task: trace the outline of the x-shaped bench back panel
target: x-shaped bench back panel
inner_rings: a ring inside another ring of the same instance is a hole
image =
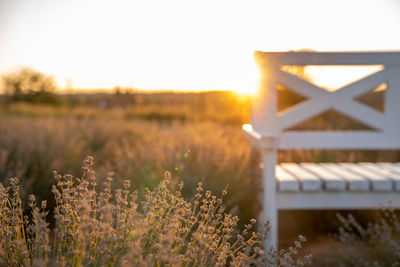
[[[260,67],[262,73],[259,94],[252,112],[252,125],[256,131],[267,137],[272,136],[277,138],[277,147],[282,149],[301,148],[309,148],[380,149],[384,148],[391,149],[400,149],[400,53],[329,53],[307,52],[289,52],[285,53],[273,52],[256,52],[255,57]],[[305,80],[281,70],[282,65],[298,65],[302,66],[311,65],[335,65],[339,66],[346,65],[383,65],[383,69],[375,73],[343,87],[338,90],[331,92],[317,86]],[[285,132],[284,130],[331,109],[333,109],[377,130],[373,131],[335,131],[331,132],[317,131]],[[282,112],[277,112],[277,84],[281,84],[309,99]],[[384,101],[384,111],[380,112],[355,100],[359,96],[372,90],[382,83],[387,83]]]

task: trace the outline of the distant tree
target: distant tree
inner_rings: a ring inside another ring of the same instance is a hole
[[[11,72],[2,76],[2,85],[4,94],[12,101],[22,101],[42,103],[59,104],[59,98],[53,93],[57,90],[57,86],[52,76],[47,75],[35,70],[31,68],[26,67],[14,72]]]
[[[42,73],[31,68],[26,67],[14,72],[3,75],[2,79],[4,92],[9,95],[21,95],[32,94],[42,92],[52,93],[58,88],[52,76],[49,76]]]
[[[120,95],[122,92],[122,87],[118,86],[115,86],[113,90],[115,91],[113,92],[117,95]]]

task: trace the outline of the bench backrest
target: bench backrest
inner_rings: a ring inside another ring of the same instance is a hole
[[[315,52],[255,52],[255,58],[261,70],[261,77],[259,93],[256,101],[253,105],[252,116],[252,128],[265,137],[276,137],[277,142],[276,149],[296,149],[300,148],[309,149],[400,149],[400,53],[393,52],[389,53],[377,52],[370,53],[358,52],[351,53]],[[304,66],[309,65],[352,65],[356,66],[363,65],[382,65],[383,69],[367,77],[352,83],[332,92],[323,89],[301,78],[281,70],[284,65]],[[283,131],[288,128],[331,109],[336,110],[377,130],[371,131]],[[277,113],[277,87],[278,83],[308,98],[306,100],[282,112]],[[388,84],[384,95],[384,108],[382,112],[353,100],[357,97],[372,90],[383,82]]]

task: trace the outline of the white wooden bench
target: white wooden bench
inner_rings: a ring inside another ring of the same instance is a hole
[[[386,204],[389,199],[393,207],[400,208],[400,163],[303,163],[299,164],[289,163],[277,164],[277,150],[302,149],[387,150],[400,149],[400,53],[333,53],[303,52],[255,52],[255,58],[261,70],[260,88],[257,98],[253,104],[251,124],[244,125],[243,129],[250,138],[254,146],[262,150],[263,164],[263,219],[270,221],[272,229],[271,237],[267,246],[277,247],[278,234],[278,210],[343,209],[378,209],[380,204]],[[287,73],[280,68],[285,65],[382,65],[383,69],[367,77],[345,86],[338,90],[330,92],[294,75]],[[333,109],[372,127],[377,131],[285,131],[290,127],[330,109]],[[388,84],[385,93],[383,113],[353,100],[354,98],[371,90],[383,82]],[[309,99],[282,112],[277,112],[277,84],[283,85]]]

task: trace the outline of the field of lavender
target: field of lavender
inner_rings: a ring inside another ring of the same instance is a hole
[[[218,199],[209,191],[203,192],[202,184],[198,183],[193,202],[188,202],[182,196],[183,183],[175,184],[170,172],[165,172],[164,178],[154,190],[146,189],[143,201],[137,202],[137,191],[131,191],[131,180],[123,180],[121,189],[112,188],[113,174],[109,173],[105,180],[103,190],[97,190],[97,180],[95,172],[91,168],[93,157],[88,157],[84,160],[82,177],[76,178],[70,175],[61,175],[54,173],[56,183],[52,187],[55,203],[54,212],[55,226],[51,228],[47,221],[49,213],[46,199],[37,205],[35,196],[30,194],[28,204],[31,210],[30,215],[24,215],[18,178],[10,178],[9,187],[0,186],[0,265],[5,266],[224,266],[228,264],[232,266],[302,266],[312,260],[309,254],[302,259],[296,256],[298,250],[306,239],[301,235],[290,250],[278,252],[272,249],[266,252],[262,248],[262,243],[268,236],[268,224],[262,232],[254,232],[255,218],[246,224],[243,231],[239,231],[237,227],[238,217],[225,212],[222,198],[228,193],[224,190]]]

